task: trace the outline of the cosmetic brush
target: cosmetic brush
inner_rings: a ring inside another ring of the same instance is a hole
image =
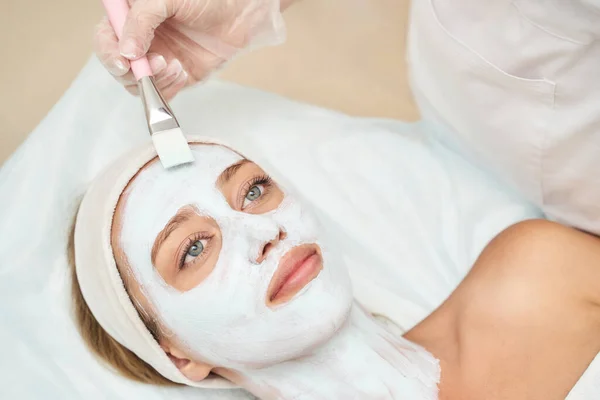
[[[143,103],[148,126],[155,149],[164,168],[168,168],[195,161],[186,139],[174,114],[166,101],[156,86],[148,60],[146,56],[130,61],[131,69],[137,81],[141,99]],[[102,0],[110,22],[117,36],[120,40],[129,8],[127,0]]]

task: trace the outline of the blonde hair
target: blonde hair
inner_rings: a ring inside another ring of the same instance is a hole
[[[104,330],[95,318],[84,299],[76,274],[75,267],[74,231],[75,219],[70,230],[67,248],[72,280],[72,295],[76,325],[85,344],[98,358],[122,376],[138,382],[164,386],[179,386],[179,384],[171,381],[159,374],[155,369],[119,343]],[[158,330],[153,322],[144,317],[138,308],[138,313],[154,337],[158,340]]]

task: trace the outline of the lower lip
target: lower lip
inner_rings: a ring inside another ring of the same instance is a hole
[[[318,275],[322,267],[321,257],[317,252],[304,260],[300,266],[289,276],[280,288],[271,298],[271,303],[276,304],[283,302],[290,299],[303,288]]]

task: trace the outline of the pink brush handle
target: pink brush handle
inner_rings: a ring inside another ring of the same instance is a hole
[[[126,0],[102,0],[110,22],[118,38],[121,39],[123,29],[129,9],[129,6]],[[144,77],[153,75],[147,57],[144,56],[136,60],[130,61],[131,68],[136,79],[138,80]]]

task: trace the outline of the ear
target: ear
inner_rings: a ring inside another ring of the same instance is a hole
[[[176,366],[185,377],[192,381],[196,382],[201,381],[209,375],[213,368],[214,367],[205,363],[191,360],[186,354],[176,347],[165,343],[161,343],[161,346],[175,366]]]

